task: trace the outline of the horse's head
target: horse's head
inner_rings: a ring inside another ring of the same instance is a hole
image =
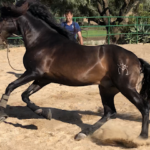
[[[18,30],[17,24],[17,20],[21,15],[25,14],[28,8],[28,3],[24,3],[21,7],[17,7],[13,5],[9,6],[7,6],[5,5],[0,8],[1,17],[0,22],[0,36],[4,42],[5,41],[6,41],[7,38]]]

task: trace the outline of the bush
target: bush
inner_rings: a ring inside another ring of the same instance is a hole
[[[145,22],[141,21],[138,26],[137,24],[133,25],[135,26],[128,29],[130,30],[126,33],[130,33],[125,36],[125,41],[127,41],[127,43],[136,43],[137,41],[137,34],[138,36],[138,42],[143,43],[150,43],[150,26],[146,23],[148,22],[143,21]]]
[[[136,16],[140,16],[139,18],[135,17],[129,18],[128,23],[128,25],[134,25],[132,26],[125,26],[120,28],[121,33],[130,33],[128,34],[127,34],[123,37],[127,44],[128,43],[136,43],[137,41],[137,34],[136,34],[138,31],[138,42],[146,43],[150,43],[150,25],[149,27],[150,23],[150,6],[145,4],[138,4],[140,5],[136,8],[135,12]],[[139,25],[136,25],[137,24]]]

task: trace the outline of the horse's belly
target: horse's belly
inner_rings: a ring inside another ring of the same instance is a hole
[[[110,80],[103,80],[105,81],[101,81],[100,85],[101,85],[106,88],[112,87],[113,85],[112,81]]]
[[[102,67],[99,63],[95,64],[91,65],[93,66],[82,68],[79,66],[75,68],[70,68],[70,66],[67,68],[59,68],[59,70],[54,68],[53,70],[52,67],[49,73],[48,71],[48,75],[52,80],[53,78],[53,82],[55,82],[67,85],[77,86],[81,86],[95,84],[101,84],[101,82],[105,77],[106,79],[107,73],[106,69]]]

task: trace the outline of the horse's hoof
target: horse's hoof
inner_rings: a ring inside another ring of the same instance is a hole
[[[148,135],[146,134],[142,134],[144,135],[141,135],[137,138],[140,139],[145,140],[143,139],[148,139]]]
[[[51,120],[52,116],[51,110],[49,109],[40,109],[42,108],[38,109],[34,112],[37,113],[39,115],[40,115],[49,120]]]
[[[47,119],[50,120],[52,119],[52,114],[50,109],[42,109],[42,116]]]
[[[7,118],[8,117],[1,117],[0,119],[0,123],[5,121]]]
[[[75,140],[77,140],[78,141],[87,137],[84,133],[80,133],[75,136]]]
[[[8,118],[8,115],[5,113],[5,109],[2,107],[0,107],[0,123],[4,121],[4,120]]]
[[[0,123],[5,121],[8,117],[8,115],[4,114],[2,114],[4,115],[0,117]]]
[[[117,113],[113,113],[110,117],[110,119],[116,119],[117,117]]]

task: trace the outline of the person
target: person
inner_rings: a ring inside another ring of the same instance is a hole
[[[73,12],[70,10],[66,10],[65,13],[65,15],[64,15],[66,19],[66,21],[62,22],[61,25],[63,27],[67,30],[71,32],[73,35],[74,33],[75,38],[77,39],[77,37],[79,42],[82,46],[83,44],[83,40],[80,27],[78,23],[77,22],[73,22],[72,17],[73,19]]]

